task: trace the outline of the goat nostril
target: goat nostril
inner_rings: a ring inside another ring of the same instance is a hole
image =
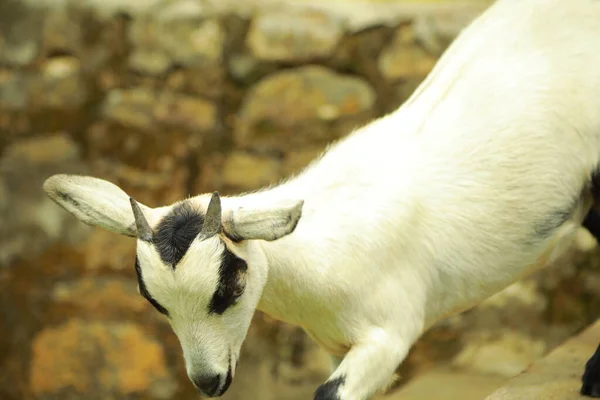
[[[192,378],[193,383],[202,393],[206,395],[211,396],[215,395],[219,389],[221,381],[221,375],[200,375]]]

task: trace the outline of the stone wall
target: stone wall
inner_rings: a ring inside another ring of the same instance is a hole
[[[163,204],[197,193],[216,190],[228,194],[257,188],[300,170],[331,141],[346,135],[351,129],[398,107],[424,78],[448,44],[482,7],[463,6],[347,5],[270,4],[247,1],[90,0],[74,2],[62,0],[3,0],[0,4],[0,300],[0,399],[189,399],[198,397],[186,377],[177,340],[164,320],[137,294],[133,267],[134,241],[82,225],[43,195],[42,180],[54,173],[85,173],[111,180],[151,207]],[[405,380],[441,361],[509,377],[598,315],[600,280],[594,243],[583,233],[579,248],[552,269],[511,287],[478,308],[443,322],[423,337],[401,369]],[[226,399],[307,399],[328,373],[328,359],[300,330],[257,315],[244,347],[241,365]]]

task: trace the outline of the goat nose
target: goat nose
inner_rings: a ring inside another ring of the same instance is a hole
[[[219,389],[221,381],[221,375],[197,375],[192,377],[190,377],[195,387],[203,394],[209,397],[215,397]]]

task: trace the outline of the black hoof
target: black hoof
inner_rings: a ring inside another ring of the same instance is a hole
[[[595,398],[600,398],[600,344],[594,354],[588,361],[585,367],[585,371],[582,377],[582,386],[580,392],[582,395]]]
[[[338,394],[338,390],[345,380],[344,376],[331,380],[320,386],[316,391],[314,396],[314,400],[342,400]]]

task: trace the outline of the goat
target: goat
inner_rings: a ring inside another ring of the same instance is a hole
[[[583,225],[598,239],[600,227],[594,207],[600,155],[600,0],[498,0],[467,26],[442,55],[431,72],[405,103],[393,112],[376,119],[336,142],[301,172],[273,186],[254,192],[222,197],[217,193],[199,195],[164,207],[151,208],[135,201],[114,184],[90,176],[54,175],[43,184],[49,197],[85,223],[137,239],[136,268],[140,292],[158,311],[166,315],[181,344],[189,378],[202,395],[220,397],[231,384],[249,324],[256,309],[282,321],[302,327],[310,337],[331,355],[333,373],[314,393],[315,400],[363,400],[388,387],[413,343],[438,320],[465,310],[556,259],[570,244],[576,231]],[[588,363],[580,392],[600,397],[600,361],[598,352]]]

